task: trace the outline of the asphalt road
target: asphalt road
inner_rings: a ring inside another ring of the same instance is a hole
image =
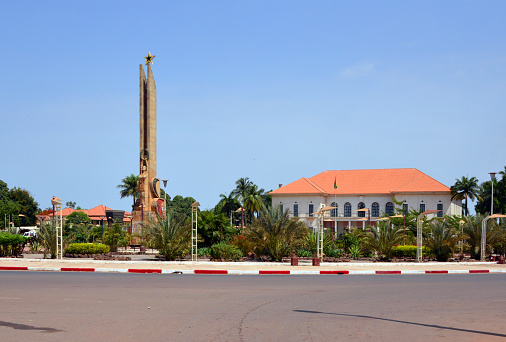
[[[429,275],[291,276],[236,276],[82,273],[1,271],[0,276],[0,341],[303,341],[497,341],[506,341],[506,274]]]

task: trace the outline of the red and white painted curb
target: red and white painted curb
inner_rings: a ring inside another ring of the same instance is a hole
[[[295,270],[218,270],[205,269],[185,270],[168,270],[144,268],[133,268],[127,269],[105,268],[69,267],[56,268],[48,267],[5,266],[0,266],[0,270],[13,271],[50,271],[73,272],[98,272],[121,273],[135,273],[178,274],[200,274],[223,275],[375,275],[418,274],[474,274],[497,273],[506,273],[506,269],[487,269],[479,270],[475,269],[469,270],[319,270],[309,270],[305,271]]]

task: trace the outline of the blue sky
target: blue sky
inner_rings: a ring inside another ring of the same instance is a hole
[[[88,209],[102,203],[115,209],[131,210],[131,199],[120,199],[117,186],[126,175],[138,173],[139,137],[138,70],[149,50],[155,56],[153,70],[157,84],[158,108],[158,177],[169,180],[167,194],[195,197],[204,209],[214,207],[221,193],[230,193],[239,177],[247,177],[266,190],[329,170],[415,167],[451,187],[460,176],[476,176],[481,182],[489,179],[488,172],[504,170],[504,137],[506,97],[506,3],[502,1],[66,1],[0,1],[0,40],[3,81],[0,85],[2,107],[0,145],[3,156],[0,171],[0,178],[10,186],[28,189],[42,208],[48,207],[53,194]]]

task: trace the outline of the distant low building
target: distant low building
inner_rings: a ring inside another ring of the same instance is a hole
[[[327,206],[336,208],[325,213],[323,226],[343,234],[346,227],[363,227],[367,225],[376,225],[377,220],[383,215],[395,215],[395,204],[393,199],[398,202],[404,201],[402,210],[406,212],[412,209],[421,211],[432,210],[440,210],[435,216],[452,215],[462,215],[462,201],[452,200],[450,188],[418,170],[414,168],[399,169],[344,170],[330,171],[325,171],[310,178],[301,178],[277,189],[269,193],[272,198],[272,206],[281,205],[284,211],[288,209],[292,217],[298,217],[310,227],[316,228],[317,224],[314,215],[319,209]]]
[[[61,214],[64,221],[67,216],[74,212],[81,212],[85,213],[91,218],[92,224],[99,225],[103,225],[108,223],[117,222],[121,222],[124,224],[130,224],[132,217],[131,213],[120,210],[114,210],[110,208],[103,205],[99,205],[91,209],[83,210],[85,209],[79,209],[65,208],[61,210]],[[53,215],[49,214],[50,215],[37,215],[37,225],[40,226],[40,225],[48,222],[52,219]],[[60,216],[60,211],[56,211],[54,215],[56,216]]]

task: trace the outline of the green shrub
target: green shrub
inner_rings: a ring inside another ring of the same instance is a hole
[[[0,256],[18,256],[22,254],[24,246],[30,240],[22,235],[7,233],[9,232],[2,232],[0,235]]]
[[[344,251],[341,249],[336,249],[329,247],[325,247],[324,250],[324,255],[327,257],[339,258],[340,257],[344,254]]]
[[[109,251],[109,246],[103,244],[85,243],[73,243],[69,245],[69,247],[65,249],[65,253],[68,254],[95,254],[108,253]]]
[[[239,248],[236,246],[231,245],[223,243],[219,243],[212,246],[211,247],[211,254],[210,254],[212,258],[217,259],[236,260],[242,257],[242,254]]]
[[[197,249],[197,254],[199,257],[203,257],[209,255],[211,255],[211,247],[202,247]]]
[[[393,249],[393,253],[395,257],[399,258],[404,257],[416,258],[417,245],[399,245],[399,246],[395,246]],[[430,249],[425,246],[422,246],[422,252],[423,256],[426,256],[431,253]]]
[[[304,249],[306,248],[302,248],[298,250],[296,254],[297,254],[298,257],[303,258],[308,258],[313,257],[313,252],[310,250]]]

